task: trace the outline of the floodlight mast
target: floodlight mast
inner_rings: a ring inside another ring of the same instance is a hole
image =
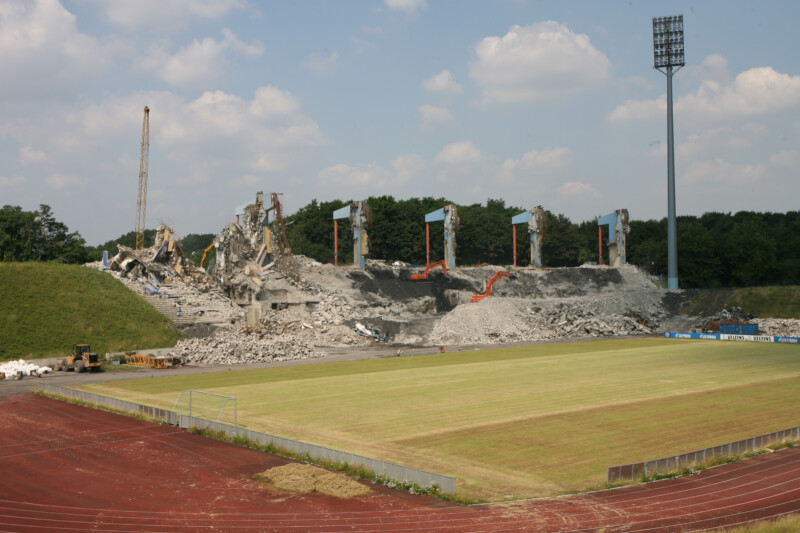
[[[653,17],[654,63],[654,68],[667,76],[667,117],[668,171],[668,290],[678,289],[677,246],[676,211],[674,155],[673,109],[672,80],[673,74],[685,65],[683,15],[659,17]]]

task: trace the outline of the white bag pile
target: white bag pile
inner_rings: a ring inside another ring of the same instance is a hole
[[[40,378],[43,374],[53,371],[50,367],[45,366],[41,367],[32,363],[28,363],[21,359],[19,360],[0,363],[0,373],[5,374],[5,379],[14,379],[17,375],[28,376],[33,375]]]

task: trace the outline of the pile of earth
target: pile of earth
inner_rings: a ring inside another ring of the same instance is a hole
[[[335,473],[310,464],[290,463],[285,465],[269,469],[264,472],[256,474],[253,478],[263,483],[266,487],[275,492],[297,494],[320,493],[344,499],[367,495],[373,492],[370,488],[341,473]]]

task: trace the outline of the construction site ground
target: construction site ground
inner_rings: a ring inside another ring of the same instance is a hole
[[[697,475],[611,490],[562,497],[470,506],[463,506],[370,484],[371,494],[344,499],[322,494],[279,494],[264,487],[254,475],[294,461],[195,435],[183,430],[28,394],[0,398],[0,526],[4,531],[87,530],[118,531],[187,531],[210,530],[263,531],[595,531],[658,532],[715,529],[800,511],[800,448],[788,449],[705,471]]]

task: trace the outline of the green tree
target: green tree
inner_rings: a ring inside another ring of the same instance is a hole
[[[24,212],[21,207],[6,205],[0,211],[0,261],[28,261],[33,260],[34,234],[36,212]]]
[[[544,266],[553,267],[573,267],[581,264],[581,253],[585,248],[578,227],[562,214],[555,215],[546,209],[545,213],[547,229],[542,239],[542,262]]]
[[[194,264],[199,266],[205,250],[208,246],[212,244],[216,234],[189,234],[181,239],[181,243],[184,253]],[[215,250],[213,247],[206,255],[206,267],[215,257]]]
[[[77,232],[69,232],[68,227],[55,219],[51,209],[48,205],[41,204],[39,210],[27,213],[17,206],[4,206],[0,213],[0,258],[4,261],[53,261],[67,263],[83,263],[89,259],[85,241]]]
[[[678,273],[682,286],[697,288],[710,288],[722,286],[722,264],[720,258],[714,251],[714,241],[710,231],[703,226],[695,217],[678,217],[677,221],[678,249]]]

